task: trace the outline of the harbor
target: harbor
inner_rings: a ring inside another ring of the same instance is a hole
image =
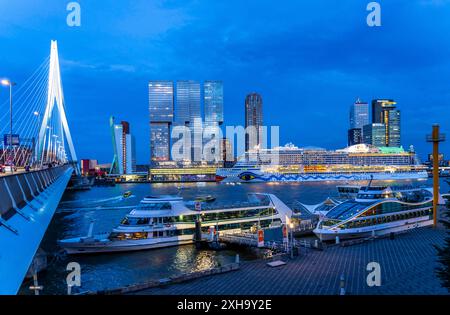
[[[228,275],[212,275],[211,278],[234,277],[232,274],[243,272],[253,264],[264,267],[266,262],[263,248],[259,250],[251,246],[229,246],[224,249],[218,250],[207,248],[197,249],[194,244],[133,252],[74,256],[65,254],[57,244],[57,240],[87,234],[92,221],[94,221],[94,233],[109,231],[121,221],[123,217],[147,195],[171,195],[178,194],[189,200],[194,200],[199,195],[213,195],[219,200],[233,201],[245,199],[248,193],[255,193],[269,191],[276,195],[286,204],[294,207],[299,202],[307,204],[317,204],[330,197],[337,197],[336,182],[323,182],[319,183],[261,183],[231,186],[223,184],[209,183],[199,185],[195,183],[185,184],[185,188],[180,192],[176,184],[124,184],[111,187],[95,187],[87,191],[66,191],[45,236],[41,247],[51,258],[46,270],[39,274],[39,283],[45,288],[41,294],[66,294],[67,288],[65,280],[67,262],[76,261],[81,265],[81,286],[77,292],[92,292],[110,290],[194,272],[200,272],[235,263],[237,254],[241,265],[238,272],[234,271]],[[299,246],[299,251],[292,261],[289,254],[285,253],[283,260],[287,260],[287,265],[279,267],[288,269],[297,262],[313,264],[319,252],[338,254],[350,250],[345,246],[329,246],[323,252],[314,248],[315,236],[311,233],[294,238],[297,243],[307,240],[308,246]],[[383,243],[388,240],[377,239],[372,241],[354,245],[348,248],[365,248],[371,246],[372,255],[388,255],[382,248],[371,244]],[[430,181],[389,182],[389,184],[416,185],[421,186],[430,185]],[[20,291],[23,294],[34,294],[28,288],[31,280],[25,280]],[[442,241],[443,232],[423,232],[437,239]],[[449,191],[450,187],[441,179],[442,191]],[[125,199],[122,194],[130,190],[133,194]],[[366,181],[351,183],[365,185]],[[194,281],[211,281],[215,280],[199,279]],[[386,182],[374,182],[375,186]],[[410,254],[421,256],[417,251]],[[398,239],[409,239],[402,235]],[[178,284],[183,287],[189,284]],[[351,263],[344,260],[345,265]],[[429,250],[434,250],[431,244]],[[316,294],[317,290],[309,293]]]
[[[409,233],[396,236],[394,240],[388,238],[380,239],[345,247],[337,246],[321,251],[313,249],[303,249],[298,257],[291,259],[286,259],[286,264],[278,267],[268,267],[268,260],[259,260],[243,262],[238,270],[224,274],[210,276],[184,283],[176,284],[134,292],[134,294],[157,295],[335,295],[340,295],[343,287],[345,295],[449,295],[448,291],[442,287],[433,270],[437,267],[436,252],[432,245],[443,245],[445,232],[433,230],[432,228],[423,228]],[[369,263],[374,261],[380,264],[382,273],[381,286],[368,286],[366,281],[369,273],[366,268]]]
[[[107,7],[94,1],[36,1],[31,5],[8,2],[1,6],[0,129],[0,303],[11,298],[35,311],[50,306],[64,313],[71,304],[86,310],[121,304],[126,313],[144,303],[143,309],[171,311],[281,311],[282,307],[304,312],[309,305],[314,311],[364,309],[369,305],[391,308],[382,296],[395,296],[394,303],[415,308],[416,296],[450,302],[450,141],[446,141],[450,100],[446,78],[450,72],[445,52],[450,49],[445,22],[450,14],[450,0],[412,0],[407,5],[381,2],[286,1],[281,4],[270,1],[119,1]],[[363,307],[357,307],[353,300],[363,301]]]

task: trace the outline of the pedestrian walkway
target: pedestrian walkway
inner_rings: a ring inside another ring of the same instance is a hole
[[[302,249],[301,255],[293,260],[289,260],[286,265],[275,268],[271,268],[266,265],[267,261],[261,260],[243,263],[240,269],[232,273],[223,274],[200,279],[195,281],[142,291],[136,294],[202,295],[212,294],[219,295],[232,295],[236,294],[251,295],[338,295],[341,275],[345,276],[345,288],[346,294],[354,295],[371,294],[448,294],[447,290],[441,287],[439,280],[435,275],[436,261],[436,251],[433,245],[443,245],[446,231],[423,228],[402,235],[398,235],[392,240],[388,238],[373,240],[361,244],[345,247],[338,246],[330,247],[323,251],[308,249]],[[368,287],[366,280],[368,273],[365,268],[369,262],[378,262],[381,267],[381,287]]]

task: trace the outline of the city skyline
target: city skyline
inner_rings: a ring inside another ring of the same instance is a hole
[[[193,79],[219,79],[227,87],[224,92],[226,125],[244,125],[243,99],[250,91],[259,91],[264,99],[265,125],[280,125],[280,144],[292,142],[299,146],[317,146],[329,149],[346,147],[347,141],[347,108],[358,96],[365,101],[380,98],[395,99],[402,107],[402,142],[404,146],[413,145],[423,159],[431,149],[424,139],[432,123],[440,123],[445,134],[450,96],[443,79],[450,71],[446,58],[450,45],[443,40],[448,21],[444,18],[450,11],[450,6],[427,1],[383,3],[383,32],[365,25],[365,3],[341,3],[338,10],[321,10],[327,2],[302,4],[288,3],[283,7],[274,7],[269,1],[217,3],[209,4],[172,2],[168,4],[156,1],[152,3],[140,2],[114,4],[114,11],[93,3],[82,3],[82,26],[78,29],[65,25],[65,7],[55,2],[38,2],[31,4],[19,1],[4,8],[1,20],[1,50],[9,53],[2,54],[2,76],[13,78],[20,86],[47,54],[49,39],[59,39],[62,71],[68,108],[68,119],[76,136],[74,140],[81,158],[94,158],[104,162],[109,161],[112,153],[109,143],[108,117],[114,112],[135,126],[138,164],[147,163],[150,153],[148,115],[147,83],[154,78]],[[245,23],[249,7],[262,16],[269,16],[273,19],[268,28],[261,27],[262,19],[250,26]],[[217,22],[205,12],[220,12],[232,9],[236,14]],[[448,156],[450,144],[443,142],[442,151]],[[0,90],[0,102],[6,101],[6,91]],[[146,18],[153,12],[157,13],[157,21]],[[435,41],[442,43],[439,50],[432,48]],[[329,25],[317,22],[319,18],[329,21]],[[199,42],[185,40],[190,38],[202,38]],[[103,53],[110,47],[115,51],[111,54]],[[316,124],[325,124],[319,131],[315,129]],[[28,52],[28,44],[33,46],[33,53]],[[268,38],[275,38],[277,43],[271,44]],[[385,47],[393,47],[387,54]],[[33,29],[39,23],[39,31]]]

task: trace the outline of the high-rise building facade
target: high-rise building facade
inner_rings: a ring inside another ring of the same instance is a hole
[[[115,157],[115,161],[119,174],[131,174],[135,172],[135,167],[136,163],[135,156],[135,143],[134,136],[131,135],[130,130],[129,123],[124,121],[119,124],[114,124]]]
[[[220,142],[220,146],[221,160],[225,168],[226,167],[231,166],[234,162],[233,149],[232,145],[229,139],[225,137],[223,138],[222,138]]]
[[[387,145],[391,147],[399,147],[401,146],[400,121],[401,121],[400,116],[400,111],[395,109],[396,110],[390,110],[388,114],[388,120]]]
[[[262,97],[256,93],[252,93],[246,96],[245,103],[245,127],[253,126],[252,130],[246,134],[245,139],[245,150],[248,151],[257,147],[261,148],[264,146],[264,142],[262,130],[263,124],[263,102]]]
[[[348,130],[348,146],[352,146],[354,145],[363,143],[362,128],[353,128]]]
[[[376,99],[372,101],[372,123],[380,123],[385,125],[385,146],[394,147],[400,147],[401,143],[400,112],[395,106],[396,102],[394,100],[386,99]]]
[[[385,128],[384,124],[377,123],[373,123],[371,124],[365,125],[363,128],[363,135],[364,143],[367,144],[373,145],[379,147],[384,147],[386,142]]]
[[[158,80],[158,81],[149,81],[149,103],[150,125],[150,146],[151,162],[166,161],[170,161],[170,127],[173,121],[174,115],[174,89],[172,81],[164,81]]]
[[[202,152],[202,133],[203,131],[201,109],[201,91],[199,82],[190,80],[185,80],[176,82],[176,100],[174,124],[177,126],[185,126],[190,128],[191,136],[189,149],[188,141],[185,142],[185,148],[191,150],[190,159],[193,161],[197,161],[201,160]]]
[[[351,106],[350,111],[350,115],[349,119],[350,125],[350,129],[353,129],[358,128],[362,130],[363,126],[369,124],[369,104],[366,102],[361,101],[358,97],[355,103]]]
[[[220,149],[221,134],[220,127],[223,122],[223,83],[220,81],[204,81],[204,114],[205,118],[204,125],[204,157],[209,159],[214,156],[218,159],[220,159],[219,152],[215,152]],[[209,142],[209,146],[205,145]],[[209,152],[206,152],[208,148]]]
[[[212,122],[221,125],[224,119],[223,108],[223,85],[222,81],[204,81],[204,104],[205,124]]]

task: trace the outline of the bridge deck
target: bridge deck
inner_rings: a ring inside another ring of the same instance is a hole
[[[0,184],[0,294],[15,294],[19,288],[37,250],[39,245],[70,178],[73,170],[72,166],[66,165],[44,170],[1,177]]]

